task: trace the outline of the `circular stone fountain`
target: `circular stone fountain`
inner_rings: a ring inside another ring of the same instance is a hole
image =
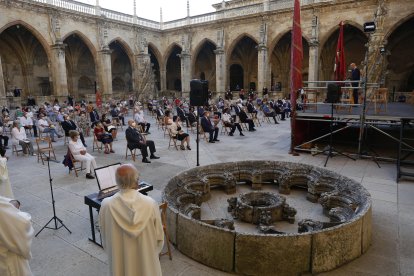
[[[303,164],[271,161],[244,161],[217,164],[191,169],[172,178],[166,186],[163,196],[168,205],[167,216],[167,225],[170,239],[182,253],[205,265],[224,271],[250,275],[296,275],[304,273],[318,273],[334,269],[358,257],[368,249],[371,241],[371,201],[369,193],[358,183],[348,178],[327,170]]]

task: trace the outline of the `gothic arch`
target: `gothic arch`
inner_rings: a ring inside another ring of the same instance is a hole
[[[386,85],[390,91],[407,92],[414,91],[414,54],[412,50],[414,47],[414,14],[409,17],[406,17],[404,21],[399,21],[396,28],[393,28],[393,31],[386,36],[387,43],[386,45],[387,55],[385,55],[386,60],[385,62],[387,74],[386,77]]]
[[[269,58],[271,55],[271,51],[269,50],[273,50],[279,42],[284,36],[292,31],[292,28],[290,28],[286,30],[279,33],[271,42],[268,46],[269,52]],[[302,39],[306,41],[309,45],[310,40],[309,36],[308,38],[302,31]]]
[[[148,53],[150,54],[150,58],[151,62],[153,65],[153,69],[155,81],[155,85],[158,90],[161,90],[161,75],[160,68],[163,68],[160,66],[164,66],[162,63],[162,56],[157,47],[152,43],[148,43]]]
[[[291,57],[291,45],[292,33],[290,28],[289,30],[279,35],[271,44],[273,48],[269,48],[269,56],[271,76],[271,86],[274,91],[276,86],[286,97],[290,92],[290,79]],[[309,72],[309,43],[306,37],[302,36],[303,53],[302,76],[303,80],[306,80]]]
[[[51,55],[51,51],[49,45],[49,43],[39,31],[29,24],[21,20],[17,20],[10,22],[5,25],[1,28],[0,29],[0,34],[7,29],[15,25],[21,25],[31,32],[33,36],[37,39],[42,46],[49,60],[50,60]]]
[[[38,96],[46,96],[52,94],[50,79],[50,48],[41,34],[28,24],[19,20],[8,23],[1,28],[0,39],[0,52],[3,58],[2,64],[3,70],[5,88],[9,91],[16,87],[22,89],[22,98],[29,95]]]
[[[192,59],[192,78],[199,79],[207,80],[209,83],[209,89],[215,91],[216,89],[216,62],[214,50],[218,47],[216,45],[211,39],[205,38],[199,43],[193,52]]]
[[[150,42],[148,44],[148,49],[151,49],[152,53],[153,53],[154,57],[157,61],[158,62],[160,67],[163,66],[163,57],[157,46],[154,43]]]
[[[113,39],[107,44],[110,45],[115,42],[120,44],[127,55],[132,65],[134,59],[134,55],[132,50],[130,46],[121,38],[119,37],[117,37]]]
[[[81,32],[77,30],[76,30],[69,32],[69,33],[62,37],[62,41],[64,41],[72,35],[80,36],[78,37],[85,43],[92,55],[94,60],[95,64],[97,64],[97,50],[93,43],[90,40],[90,39]]]
[[[182,46],[175,42],[171,44],[166,48],[166,49],[164,53],[164,55],[162,59],[163,66],[167,66],[167,63],[168,59],[170,56],[174,48],[177,47],[181,49],[182,51]]]
[[[363,31],[361,26],[355,23],[348,21],[344,21],[344,39],[345,57],[345,61],[348,65],[352,62],[357,64],[357,67],[361,65],[364,59],[366,50],[365,46],[368,41],[368,37]],[[319,80],[333,80],[334,61],[339,31],[339,24],[333,27],[325,36],[322,43],[320,45],[320,55],[318,59],[320,65],[319,68]]]
[[[97,69],[98,62],[96,49],[91,42],[85,35],[78,31],[74,31],[67,34],[63,37],[63,42],[67,45],[65,48],[65,58],[67,75],[68,85],[68,93],[81,98],[88,94],[92,94],[95,92],[93,87],[84,85],[79,86],[79,81],[84,80],[87,78],[92,80],[98,82]]]
[[[384,37],[384,40],[388,40],[389,37],[401,26],[413,18],[414,18],[414,14],[410,14],[410,15],[404,17],[398,20],[395,24],[391,26]]]
[[[233,40],[227,49],[226,53],[227,59],[228,62],[229,60],[229,58],[232,53],[234,49],[241,40],[246,37],[251,39],[257,44],[259,44],[259,42],[254,36],[247,33],[243,33],[239,35],[234,39]]]
[[[166,53],[169,53],[165,57],[166,85],[166,89],[169,90],[181,91],[182,90],[181,69],[181,59],[177,55],[181,53],[182,51],[182,47],[181,47],[176,43],[172,43],[174,44],[171,44]]]
[[[123,93],[127,93],[133,91],[133,65],[134,65],[132,52],[128,45],[120,38],[116,38],[111,41],[108,45],[111,50],[111,62],[112,84],[113,92]]]
[[[199,52],[205,44],[207,42],[208,42],[214,45],[215,48],[217,48],[217,47],[216,43],[212,40],[208,38],[205,38],[199,42],[192,52],[192,56],[195,57],[199,54]]]
[[[319,41],[321,43],[319,43],[321,50],[325,45],[326,43],[329,39],[335,32],[339,30],[339,23],[338,23],[327,31],[325,34],[321,34],[321,38],[322,37]],[[364,33],[363,30],[363,26],[353,21],[349,20],[344,20],[344,26],[349,25],[347,26],[351,26],[361,31],[361,33]],[[367,36],[365,34],[363,35]]]

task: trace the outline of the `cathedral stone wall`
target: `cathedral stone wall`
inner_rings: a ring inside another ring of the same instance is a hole
[[[136,93],[149,88],[151,97],[155,87],[161,90],[177,90],[177,96],[188,96],[190,79],[202,77],[210,81],[210,90],[220,93],[236,87],[261,91],[265,86],[270,89],[278,87],[285,96],[289,93],[290,48],[289,41],[292,19],[292,9],[288,6],[265,10],[268,3],[272,8],[279,1],[252,1],[246,10],[263,5],[263,12],[244,12],[243,6],[231,11],[232,6],[241,5],[236,1],[227,2],[225,9],[219,8],[216,19],[198,23],[191,22],[198,17],[189,17],[180,27],[154,28],[89,13],[96,7],[85,5],[80,12],[27,0],[10,1],[0,0],[0,52],[4,83],[0,87],[0,95],[5,96],[6,92],[18,87],[23,89],[23,98],[29,95],[65,97],[68,93],[83,97],[89,90],[81,83],[94,81],[107,97],[112,96],[114,84],[117,93]],[[331,79],[339,21],[345,22],[345,43],[347,63],[354,62],[362,67],[366,50],[365,45],[370,39],[363,31],[363,23],[376,20],[378,28],[371,41],[370,61],[383,66],[375,66],[370,73],[375,81],[384,81],[383,85],[399,90],[414,89],[414,66],[402,65],[400,51],[412,59],[409,50],[397,45],[402,36],[393,34],[410,30],[411,21],[414,17],[414,2],[409,0],[322,1],[318,0],[302,6],[301,17],[304,46],[304,60],[303,77],[311,81]],[[114,52],[112,43],[122,45],[118,55],[125,55],[117,60],[129,60],[131,67],[113,75]],[[92,58],[88,77],[75,67],[82,59],[87,48]],[[42,66],[33,61],[36,43],[41,45],[47,59],[46,65]],[[396,50],[383,57],[377,54],[377,47],[388,43]],[[13,53],[11,39],[16,41],[25,36],[25,40],[37,42],[19,44]],[[68,47],[65,42],[72,37],[79,41]],[[413,38],[404,38],[404,44],[411,45]],[[231,17],[222,16],[226,8]],[[403,73],[397,70],[403,66]],[[172,26],[168,21],[164,26]]]

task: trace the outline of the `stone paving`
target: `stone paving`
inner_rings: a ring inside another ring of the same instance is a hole
[[[410,181],[395,182],[396,176],[396,165],[389,163],[381,163],[381,169],[371,160],[360,160],[354,161],[340,157],[334,157],[328,161],[328,169],[352,178],[361,183],[369,190],[373,199],[373,236],[372,245],[366,254],[354,261],[338,269],[322,275],[414,275],[414,216],[412,212],[414,205],[414,183]],[[82,172],[78,179],[61,164],[67,147],[63,144],[63,140],[54,144],[59,163],[51,163],[51,171],[58,216],[73,233],[69,234],[64,228],[55,231],[46,229],[33,241],[31,267],[34,275],[108,275],[107,256],[101,248],[88,241],[90,230],[88,207],[84,203],[84,196],[97,191],[97,184],[95,180],[87,180]],[[326,157],[322,155],[316,156],[305,154],[295,157],[288,154],[290,139],[290,130],[289,121],[285,121],[278,125],[264,123],[255,133],[245,132],[245,138],[237,134],[233,137],[219,135],[220,143],[210,144],[200,140],[200,164],[205,165],[220,162],[244,160],[273,160],[299,162],[322,167]],[[12,187],[16,197],[21,201],[23,211],[29,212],[32,216],[33,224],[36,232],[53,216],[47,166],[37,162],[37,157],[15,156],[8,150],[9,159],[8,166]],[[156,142],[157,154],[162,158],[150,164],[142,164],[139,157],[134,164],[141,173],[141,179],[153,184],[154,190],[149,195],[160,202],[163,188],[171,177],[196,165],[196,152],[195,135],[192,135],[192,151],[178,151],[173,148],[168,149],[168,139],[163,137],[163,132],[157,128],[152,118],[152,125],[150,138]],[[173,261],[166,256],[161,257],[163,275],[229,275],[197,263],[173,248]],[[118,141],[114,142],[115,154],[108,155],[92,151],[92,137],[87,137],[88,151],[96,157],[98,166],[120,162],[133,162],[129,159],[125,161],[125,146],[124,131],[119,130]]]

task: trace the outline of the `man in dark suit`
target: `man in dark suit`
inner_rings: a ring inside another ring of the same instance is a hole
[[[183,123],[184,121],[186,122],[186,126],[189,127],[189,122],[187,117],[183,109],[183,105],[182,104],[179,106],[177,106],[177,115]]]
[[[351,73],[351,80],[354,81],[359,81],[360,79],[360,71],[357,67],[355,63],[351,63],[350,67],[351,67],[352,72]],[[358,88],[354,88],[353,90],[353,94],[354,104],[358,104],[359,93],[358,92]],[[352,87],[358,87],[359,85],[359,83],[357,82],[353,83],[352,82]]]
[[[62,127],[65,133],[65,137],[69,137],[69,132],[70,130],[74,130],[77,131],[78,129],[77,125],[76,124],[73,120],[70,120],[70,116],[68,115],[64,115],[64,120],[61,124]],[[82,132],[79,132],[79,136],[84,146],[87,147],[86,143],[85,142],[84,137]]]
[[[201,125],[204,132],[208,132],[209,134],[209,141],[210,143],[214,143],[220,141],[216,138],[218,137],[219,128],[218,127],[213,125],[209,118],[210,114],[208,111],[205,111],[201,120]]]
[[[93,128],[100,120],[99,115],[96,109],[94,109],[89,113],[90,115],[91,127]]]
[[[255,125],[252,119],[248,118],[248,117],[245,111],[245,107],[241,108],[239,113],[238,114],[241,123],[247,123],[249,127],[249,131],[251,132],[256,131],[255,126]]]
[[[142,157],[142,162],[145,163],[150,163],[152,162],[147,159],[148,155],[148,152],[147,147],[149,147],[150,151],[150,159],[157,159],[161,158],[154,155],[156,151],[155,145],[154,141],[150,140],[146,140],[144,136],[136,129],[136,122],[133,120],[129,120],[128,123],[129,127],[127,128],[126,133],[127,147],[131,150],[135,149],[136,148],[140,149],[143,159]]]

